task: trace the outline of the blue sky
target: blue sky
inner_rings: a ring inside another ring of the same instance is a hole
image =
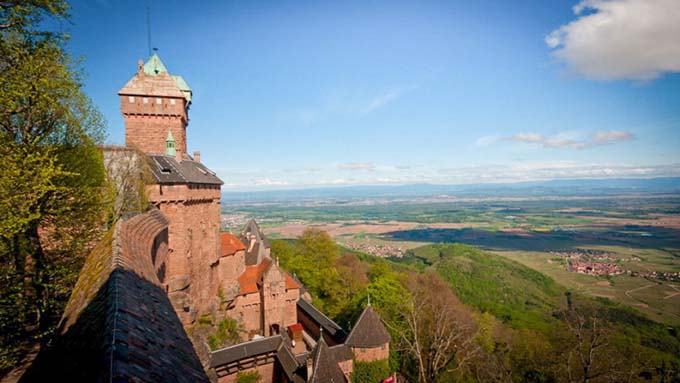
[[[188,130],[189,151],[200,150],[203,162],[220,174],[226,190],[363,184],[502,182],[562,178],[680,176],[680,33],[680,11],[673,0],[557,1],[349,1],[327,2],[281,1],[199,1],[143,1],[73,1],[70,52],[84,57],[83,68],[87,76],[85,90],[108,119],[111,144],[124,144],[124,126],[116,93],[135,72],[138,58],[147,59],[146,6],[151,8],[152,42],[171,74],[182,75],[194,91]],[[638,20],[653,20],[652,28]]]

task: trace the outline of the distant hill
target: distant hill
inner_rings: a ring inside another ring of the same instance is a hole
[[[577,179],[506,183],[451,185],[422,184],[358,186],[257,191],[243,192],[223,192],[222,201],[228,203],[251,202],[273,202],[315,200],[351,200],[375,198],[391,199],[406,198],[427,198],[448,197],[471,198],[548,197],[581,197],[639,193],[650,194],[671,194],[680,193],[680,177],[666,178],[636,179]]]

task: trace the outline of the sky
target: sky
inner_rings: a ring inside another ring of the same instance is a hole
[[[138,59],[148,59],[147,6],[150,11],[151,43],[172,75],[181,75],[194,91],[187,131],[189,152],[200,149],[202,161],[222,178],[224,191],[376,184],[453,184],[581,178],[680,176],[680,5],[677,0],[495,1],[377,1],[156,1],[72,0],[72,22],[61,26],[72,36],[67,49],[76,57],[81,57],[86,79],[84,89],[109,122],[108,144],[124,145],[124,127],[117,92],[136,72]]]

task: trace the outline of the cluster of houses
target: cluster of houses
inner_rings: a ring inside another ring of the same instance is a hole
[[[356,241],[351,241],[343,244],[351,249],[359,251],[379,257],[383,258],[394,257],[400,258],[404,256],[406,251],[404,248],[387,244],[375,244],[367,242]]]

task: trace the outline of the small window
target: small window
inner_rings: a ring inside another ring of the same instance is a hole
[[[129,103],[133,103],[135,101],[135,97],[134,96],[130,96],[128,97]]]
[[[175,105],[176,104],[176,100],[175,99],[171,99],[170,101],[171,105]]]
[[[148,103],[148,98],[144,97],[143,99],[143,103],[146,104]]]
[[[156,98],[156,103],[158,104],[162,104],[162,102],[161,98]]]

